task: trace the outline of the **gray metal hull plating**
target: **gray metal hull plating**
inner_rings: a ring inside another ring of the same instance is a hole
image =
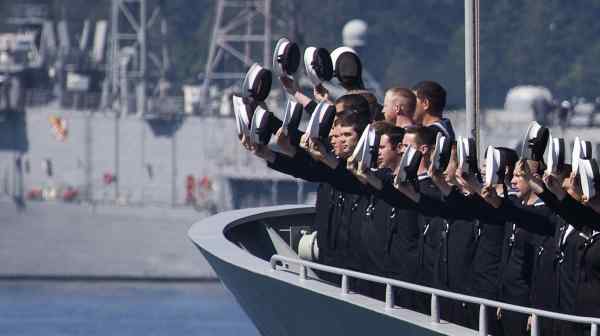
[[[444,322],[432,323],[429,316],[398,308],[386,310],[383,302],[355,294],[342,295],[339,288],[315,279],[300,280],[296,272],[283,270],[274,271],[268,261],[271,255],[286,252],[284,247],[269,239],[266,228],[280,229],[312,222],[314,208],[305,206],[280,206],[274,207],[241,210],[221,213],[199,222],[190,229],[188,235],[207,260],[223,283],[231,292],[253,322],[262,335],[368,335],[372,334],[417,335],[475,335],[475,331]]]

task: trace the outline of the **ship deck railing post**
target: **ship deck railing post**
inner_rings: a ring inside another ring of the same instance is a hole
[[[394,305],[394,289],[392,285],[388,283],[386,285],[385,308],[388,310],[389,310],[393,309]]]
[[[439,323],[440,321],[439,304],[437,295],[432,293],[431,296],[431,321],[434,323]]]
[[[307,266],[303,265],[300,265],[300,270],[299,274],[300,280],[306,280],[307,278]]]
[[[341,286],[342,294],[345,295],[349,294],[349,277],[345,274],[343,274],[342,277],[341,282]]]
[[[487,308],[484,304],[480,304],[479,315],[479,327],[478,329],[479,333],[477,333],[481,336],[487,336],[488,334],[487,329],[487,311],[486,313]]]
[[[532,315],[531,313],[531,336],[538,336],[539,334],[539,319],[537,314],[533,313]]]
[[[389,310],[394,307],[393,298],[393,287],[406,289],[431,295],[430,318],[432,323],[440,323],[439,297],[480,305],[478,336],[487,335],[487,307],[502,309],[508,311],[531,315],[531,335],[539,335],[539,317],[582,324],[591,326],[590,336],[598,336],[598,324],[600,324],[600,318],[570,315],[514,305],[502,302],[445,291],[439,289],[426,287],[419,285],[359,272],[320,264],[304,260],[294,259],[279,255],[273,255],[270,260],[270,264],[273,271],[277,271],[277,264],[283,264],[287,270],[289,263],[300,266],[299,279],[306,279],[307,270],[318,270],[329,273],[337,274],[342,276],[342,284],[341,289],[342,295],[349,292],[348,285],[350,277],[386,285],[386,294],[385,309]],[[388,314],[393,314],[390,310]]]

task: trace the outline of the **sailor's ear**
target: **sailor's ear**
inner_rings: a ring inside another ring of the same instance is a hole
[[[400,155],[401,155],[403,150],[403,146],[402,142],[399,142],[395,147],[394,149],[397,154]]]
[[[429,99],[424,97],[425,98],[420,99],[424,110],[427,111],[429,110],[431,105]]]

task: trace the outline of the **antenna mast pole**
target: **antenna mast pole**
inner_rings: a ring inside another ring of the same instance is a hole
[[[476,139],[478,153],[480,144],[479,133],[479,113],[480,105],[479,65],[479,0],[465,0],[465,68],[466,90],[466,136]]]
[[[216,5],[216,14],[201,88],[201,96],[206,107],[208,99],[208,89],[216,81],[239,81],[244,75],[246,70],[255,61],[259,61],[262,57],[262,64],[269,69],[271,65],[272,41],[271,17],[272,0],[243,0],[239,1],[225,0],[217,0]]]

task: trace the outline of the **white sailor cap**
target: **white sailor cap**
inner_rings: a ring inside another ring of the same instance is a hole
[[[287,101],[283,119],[282,122],[282,127],[283,131],[287,136],[288,131],[294,129],[298,129],[300,123],[302,118],[303,106],[291,97],[289,97]]]
[[[592,199],[596,195],[600,181],[600,174],[598,166],[596,160],[592,159],[580,159],[578,167],[580,178],[581,187],[584,195],[587,199]]]
[[[398,172],[395,179],[394,183],[397,184],[408,182],[413,182],[417,181],[418,177],[418,170],[422,156],[422,153],[413,146],[411,145],[406,148],[399,163]]]
[[[268,126],[271,113],[259,105],[256,108],[253,115],[251,125],[250,132],[252,135],[255,143],[264,145],[268,144],[271,136],[271,132],[269,132]]]
[[[548,141],[549,137],[549,130],[545,127],[534,121],[529,125],[523,141],[521,154],[521,158],[525,159],[529,159],[537,161],[543,161],[543,155],[547,146]]]
[[[325,81],[330,81],[333,76],[333,66],[328,50],[323,48],[309,47],[304,51],[304,61],[306,74],[315,86],[320,84]]]
[[[573,149],[571,157],[572,171],[577,172],[579,167],[580,159],[591,159],[592,155],[592,149],[591,142],[582,140],[577,136],[574,141]]]
[[[501,169],[501,152],[492,146],[488,146],[486,153],[485,160],[486,164],[485,171],[485,186],[494,186],[504,179],[501,179],[499,174],[501,170],[504,171],[504,169]]]
[[[472,138],[462,137],[459,136],[457,140],[457,146],[458,166],[464,173],[479,174],[477,151],[475,139]]]
[[[546,159],[547,169],[547,173],[559,173],[563,168],[565,164],[565,144],[564,139],[551,136],[548,144],[547,161]]]
[[[441,132],[438,132],[436,138],[436,142],[433,154],[433,162],[434,168],[437,172],[441,172],[445,171],[447,167],[450,160],[451,155],[452,141]]]
[[[360,59],[355,50],[349,47],[337,47],[331,54],[331,58],[334,76],[343,84],[353,84],[362,83],[362,64]]]
[[[272,74],[270,70],[265,68],[255,62],[249,69],[246,74],[243,81],[242,86],[242,94],[245,98],[249,96],[253,98],[258,101],[263,101],[266,99],[270,92],[272,81]]]
[[[273,61],[273,68],[277,75],[293,76],[297,71],[299,67],[301,58],[300,50],[297,44],[288,40],[287,38],[283,37],[279,39],[274,50]]]
[[[317,106],[313,112],[309,121],[306,131],[309,137],[315,139],[319,139],[324,140],[328,138],[332,126],[334,121],[335,115],[335,107],[332,105],[325,102],[320,102]]]

